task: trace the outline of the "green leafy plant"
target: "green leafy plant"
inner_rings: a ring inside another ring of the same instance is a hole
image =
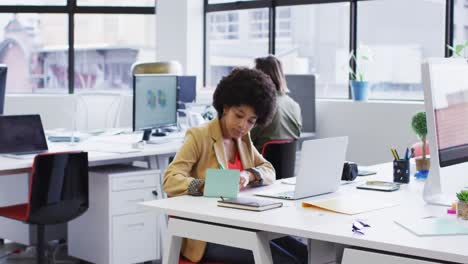
[[[453,52],[452,57],[465,57],[464,51],[467,46],[468,48],[468,41],[465,41],[467,42],[461,44],[457,44],[453,46],[447,45],[448,49],[449,49]]]
[[[418,112],[413,116],[411,124],[412,128],[419,138],[421,139],[422,143],[422,159],[426,159],[426,144],[427,128],[426,113],[424,112]]]
[[[456,194],[459,201],[468,202],[468,191],[464,190]]]
[[[367,46],[361,45],[359,51],[355,52],[351,51],[348,57],[349,63],[349,69],[348,69],[351,76],[351,79],[357,81],[361,81],[361,82],[365,81],[364,74],[365,69],[367,64],[373,60],[372,57],[372,52]],[[356,70],[355,72],[351,66],[354,62],[356,66]]]

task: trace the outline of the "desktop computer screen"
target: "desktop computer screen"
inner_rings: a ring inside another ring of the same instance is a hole
[[[134,87],[133,110],[133,131],[143,130],[145,131],[144,140],[147,140],[152,129],[160,129],[165,127],[177,125],[177,76],[154,74],[143,74],[134,76]],[[162,132],[156,135],[163,135]]]
[[[435,64],[431,66],[432,75],[431,76],[431,88],[433,95],[433,101],[434,117],[438,148],[440,166],[443,167],[463,162],[468,161],[468,77],[468,65],[465,61],[463,65],[451,64]]]
[[[5,98],[6,88],[7,68],[7,66],[5,65],[0,64],[0,115],[2,115],[4,111]]]
[[[468,177],[460,177],[460,173],[454,173],[460,168],[468,165],[468,120],[468,64],[465,59],[445,58],[431,58],[422,64],[422,71],[427,124],[427,138],[429,142],[430,150],[430,164],[429,174],[425,184],[423,195],[425,201],[431,204],[445,205],[450,204],[450,200],[455,196],[455,192],[468,185]]]

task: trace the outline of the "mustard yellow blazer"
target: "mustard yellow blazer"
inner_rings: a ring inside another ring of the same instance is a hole
[[[167,169],[164,175],[163,182],[163,189],[169,197],[188,194],[188,185],[195,179],[204,179],[206,170],[210,168],[219,168],[219,164],[222,164],[224,168],[228,168],[228,162],[226,157],[220,123],[219,119],[215,119],[203,126],[189,129],[186,134],[184,143]],[[262,157],[253,145],[249,134],[236,141],[240,158],[244,169],[255,168],[259,173],[263,180],[263,184],[271,184],[275,178],[275,171],[271,164]],[[182,255],[193,262],[199,262],[202,258],[204,254],[207,242],[188,239],[184,239],[182,247]]]

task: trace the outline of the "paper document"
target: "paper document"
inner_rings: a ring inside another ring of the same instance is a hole
[[[436,236],[459,235],[468,235],[468,223],[459,220],[455,218],[424,218],[422,219],[403,219],[395,220],[395,223],[399,225],[405,229],[418,236]]]
[[[390,201],[383,201],[380,199],[369,199],[368,197],[354,196],[347,196],[349,195],[341,197],[324,200],[302,202],[302,206],[305,208],[316,208],[349,215],[353,215],[357,214],[376,210],[384,208],[393,207],[398,205],[397,203]]]

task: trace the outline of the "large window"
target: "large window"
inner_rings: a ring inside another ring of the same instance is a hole
[[[66,93],[68,90],[68,82],[67,78],[68,66],[66,51],[68,47],[67,41],[68,31],[68,23],[67,16],[63,14],[10,14],[2,13],[0,16],[0,48],[0,63],[8,65],[7,88],[7,93],[42,93],[59,92]],[[58,74],[65,77],[57,80]]]
[[[372,54],[372,59],[362,66],[361,70],[366,78],[370,83],[370,98],[377,99],[423,99],[423,90],[421,76],[421,64],[423,59],[429,57],[444,57],[445,15],[445,1],[408,0],[380,0],[359,2],[357,39],[358,43],[358,59],[360,51]],[[398,14],[398,19],[395,19],[395,14]]]
[[[458,1],[454,2],[455,5],[454,10],[454,45],[465,44],[468,40],[468,0]],[[466,49],[460,54],[466,58],[468,55],[468,48],[464,48]]]
[[[78,6],[128,6],[149,7],[154,7],[155,5],[155,0],[111,0],[113,1],[105,0],[76,0]],[[59,0],[54,0],[57,1]],[[66,0],[61,0],[64,1]]]
[[[318,97],[341,98],[347,98],[348,94],[347,87],[348,83],[347,68],[347,56],[349,48],[349,36],[347,33],[349,29],[349,3],[332,3],[334,4],[313,5],[282,7],[277,8],[276,56],[281,60],[286,74],[314,74],[316,77],[316,94]],[[289,26],[289,31],[285,31],[286,26],[281,27],[281,23],[285,23],[288,13],[290,18],[288,22]],[[289,32],[288,36],[285,32]]]
[[[350,70],[364,73],[364,78],[370,82],[371,93],[369,98],[380,100],[423,100],[420,66],[425,57],[442,57],[452,55],[446,45],[468,43],[468,8],[465,0],[359,0],[355,1],[343,0],[263,0],[253,1],[205,0],[206,7],[207,27],[210,28],[210,17],[217,13],[227,13],[242,12],[249,15],[239,17],[239,36],[248,40],[248,46],[241,45],[235,39],[227,40],[217,48],[216,54],[233,54],[231,46],[240,47],[235,50],[235,62],[265,55],[265,49],[276,56],[283,62],[286,74],[314,74],[316,78],[316,94],[318,98],[350,98]],[[210,86],[216,83],[222,75],[226,75],[233,67],[225,67],[219,71],[212,58],[215,38],[210,36],[209,29],[206,45],[205,83]],[[357,65],[349,62],[350,53],[356,53],[359,59],[363,54],[371,60],[358,59]],[[445,8],[455,6],[454,12]],[[259,45],[263,49],[259,52],[255,50]],[[231,66],[236,66],[240,63],[230,63]]]
[[[260,38],[251,34],[269,34],[268,28],[257,31],[252,29],[252,25],[257,23],[263,23],[263,15],[256,15],[265,12],[268,14],[268,9],[254,9],[250,10],[241,10],[209,13],[207,17],[207,28],[209,29],[207,33],[207,65],[210,65],[206,68],[207,74],[206,82],[208,87],[215,87],[222,77],[228,74],[236,67],[252,67],[255,57],[264,56],[268,53],[268,38]]]
[[[94,0],[7,0],[0,3],[0,63],[8,65],[7,93],[70,93],[89,90],[108,90],[129,91],[131,86],[130,68],[132,64],[138,60],[150,61],[155,59],[155,13],[154,0],[118,0],[114,1]]]
[[[24,5],[24,6],[28,5],[32,5],[39,6],[46,5],[50,6],[55,5],[66,5],[67,0],[1,0],[0,3],[0,5]]]
[[[75,16],[75,92],[100,89],[101,90],[128,90],[132,87],[131,66],[135,61],[155,61],[155,16],[129,15],[116,15],[80,14]]]

